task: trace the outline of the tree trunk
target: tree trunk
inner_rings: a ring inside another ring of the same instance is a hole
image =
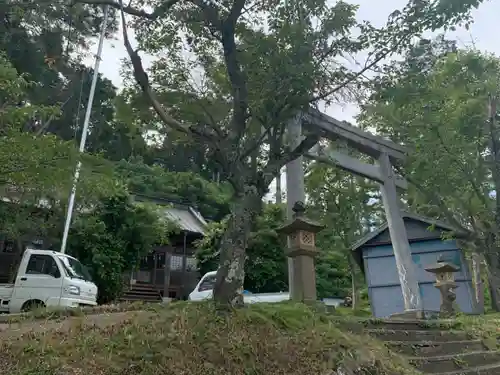
[[[497,270],[490,270],[488,276],[488,280],[489,288],[491,303],[491,307],[495,312],[500,312],[500,272]]]
[[[217,275],[217,280],[214,287],[214,299],[219,305],[231,307],[238,307],[243,305],[243,297],[244,269],[246,257],[246,250],[248,238],[257,214],[259,213],[262,203],[262,195],[257,193],[257,189],[253,186],[246,186],[242,194],[237,195],[232,205],[231,214],[226,231],[221,242],[220,255],[220,263]]]
[[[349,268],[351,275],[352,300],[352,309],[355,310],[358,308],[359,304],[359,290],[356,277],[356,265],[354,259],[351,254],[348,254]]]
[[[488,279],[489,289],[491,297],[491,308],[495,311],[500,312],[500,270],[499,253],[492,251],[487,251],[485,254],[485,259],[487,264],[488,270]]]

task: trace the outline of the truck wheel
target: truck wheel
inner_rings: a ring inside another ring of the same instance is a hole
[[[23,304],[21,311],[24,312],[28,312],[33,311],[37,309],[43,308],[46,306],[45,305],[42,301],[38,300],[29,300]]]

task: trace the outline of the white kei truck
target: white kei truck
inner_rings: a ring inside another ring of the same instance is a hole
[[[0,284],[0,313],[20,313],[43,307],[54,308],[71,308],[97,305],[97,296],[98,288],[93,282],[87,270],[77,259],[62,253],[50,250],[26,249],[23,255],[13,284]]]
[[[215,284],[217,271],[212,271],[205,274],[201,279],[195,288],[190,294],[188,298],[189,301],[201,301],[211,299],[213,295],[213,288]],[[285,301],[290,299],[290,296],[288,292],[271,293],[255,293],[255,294],[247,292],[243,294],[244,303],[250,304],[255,303],[273,303]]]

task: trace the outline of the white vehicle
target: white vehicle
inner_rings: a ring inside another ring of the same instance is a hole
[[[216,271],[212,271],[205,274],[201,279],[193,291],[189,294],[188,300],[193,301],[201,301],[211,299],[213,295],[213,289],[216,279]],[[269,303],[285,301],[291,299],[288,292],[283,293],[262,293],[256,294],[248,293],[250,294],[245,293],[243,294],[244,302],[249,304],[254,303]]]
[[[59,252],[48,250],[27,249],[24,253],[20,263],[14,284],[0,284],[0,313],[17,313],[41,307],[66,307],[95,306],[97,297],[97,286],[93,283],[87,270],[77,259]]]

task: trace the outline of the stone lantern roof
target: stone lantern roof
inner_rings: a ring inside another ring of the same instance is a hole
[[[446,272],[458,272],[460,269],[460,267],[452,263],[446,261],[440,257],[439,257],[436,263],[426,267],[425,270],[434,274]]]
[[[325,226],[315,221],[309,219],[305,217],[305,204],[300,201],[295,203],[292,209],[294,213],[293,218],[290,222],[281,227],[276,230],[279,233],[287,235],[301,231],[305,231],[313,233],[317,233],[326,227]]]

